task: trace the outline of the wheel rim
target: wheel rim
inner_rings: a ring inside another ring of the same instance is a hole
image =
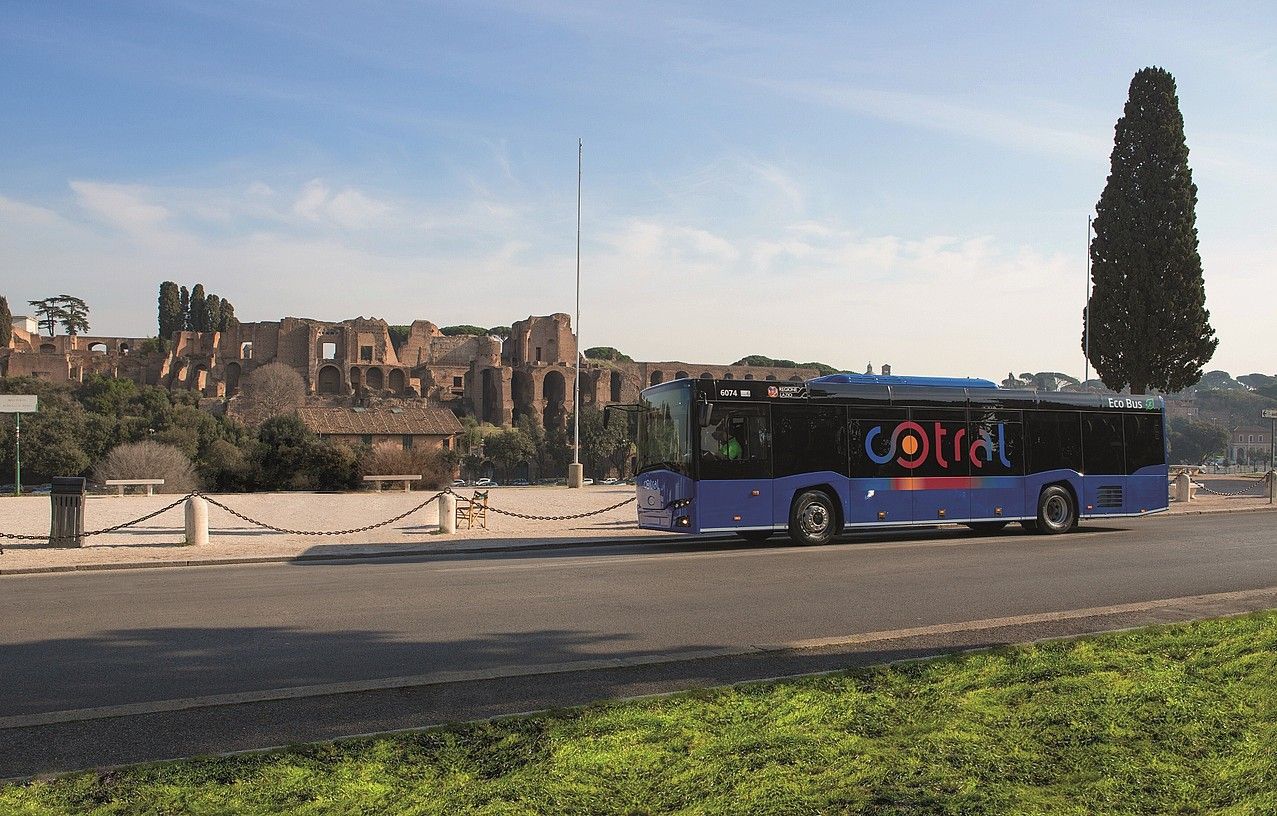
[[[1044,508],[1044,516],[1047,523],[1056,528],[1066,526],[1070,520],[1071,514],[1067,501],[1063,497],[1058,496],[1052,496],[1048,499]]]
[[[829,527],[829,514],[826,508],[818,502],[812,502],[805,506],[800,515],[800,524],[804,533],[810,536],[817,537],[822,536]]]

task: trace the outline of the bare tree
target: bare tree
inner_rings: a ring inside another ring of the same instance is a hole
[[[297,372],[285,364],[273,362],[252,371],[244,381],[236,412],[247,425],[256,426],[273,417],[293,412],[304,403],[305,395],[305,383]]]
[[[94,469],[94,480],[100,483],[110,479],[164,479],[164,484],[156,488],[161,493],[184,493],[197,489],[198,479],[190,459],[176,447],[147,440],[139,442],[121,444],[113,448]]]

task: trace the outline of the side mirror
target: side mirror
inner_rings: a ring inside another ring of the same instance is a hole
[[[713,403],[707,402],[698,404],[698,423],[700,427],[707,427],[711,424],[711,420],[713,409]]]

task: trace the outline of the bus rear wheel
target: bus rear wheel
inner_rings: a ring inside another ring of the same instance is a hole
[[[1039,499],[1036,529],[1042,533],[1050,535],[1066,533],[1076,528],[1078,523],[1077,509],[1071,492],[1058,485],[1052,485],[1043,489]]]
[[[796,498],[791,508],[789,523],[789,534],[794,543],[807,546],[824,544],[831,540],[835,532],[836,518],[832,501],[827,494],[819,490],[810,490],[802,493]]]

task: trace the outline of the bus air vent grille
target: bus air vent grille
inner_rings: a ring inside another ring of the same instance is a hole
[[[1122,486],[1102,486],[1098,488],[1097,501],[1097,506],[1103,508],[1120,508],[1123,503],[1123,490]]]

